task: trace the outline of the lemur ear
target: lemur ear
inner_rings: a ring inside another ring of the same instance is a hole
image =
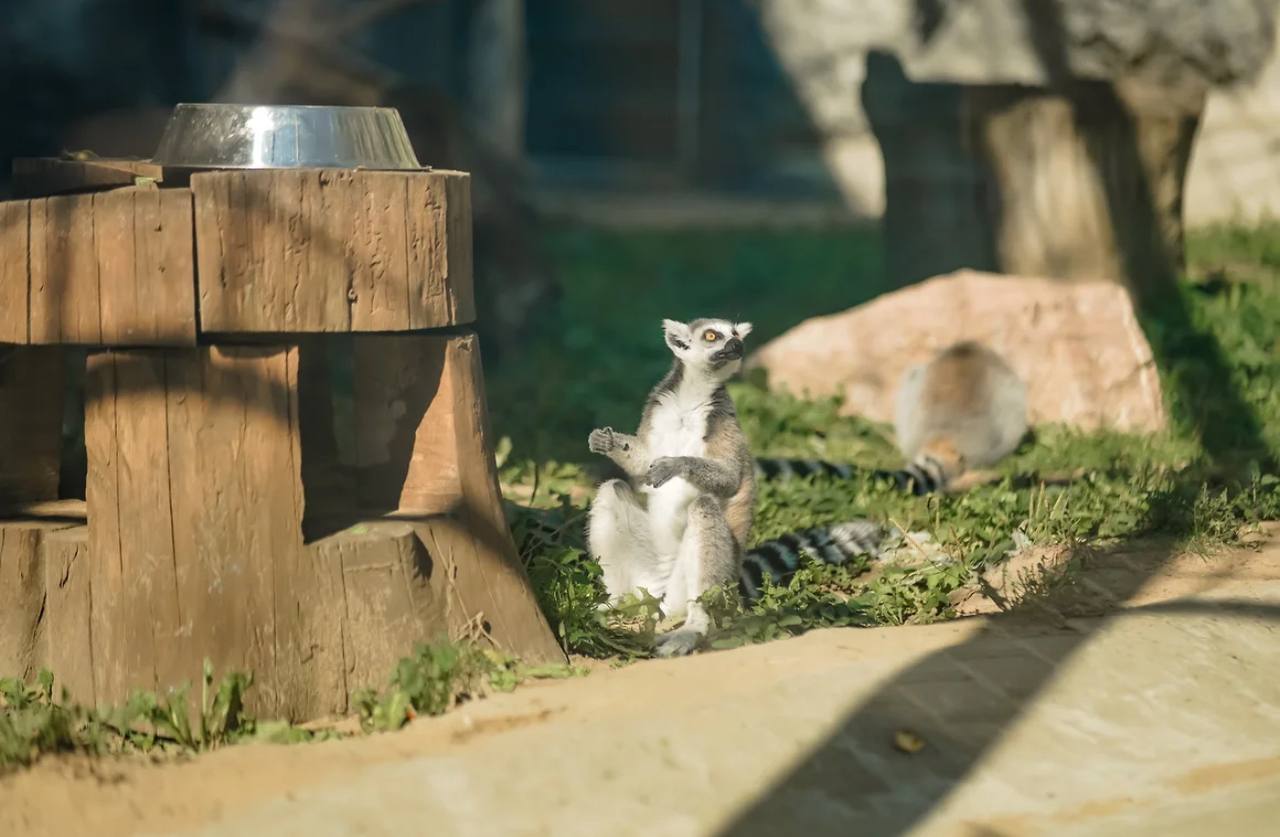
[[[688,325],[669,319],[663,319],[663,326],[664,336],[667,344],[674,351],[688,350],[692,341],[692,336]]]
[[[751,332],[753,328],[753,324],[749,322],[742,323],[734,323],[733,328],[739,338],[745,339]]]

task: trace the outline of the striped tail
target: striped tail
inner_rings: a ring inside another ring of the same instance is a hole
[[[802,554],[827,564],[840,565],[859,555],[876,555],[885,533],[877,524],[863,519],[786,534],[778,538],[759,544],[744,555],[740,578],[740,586],[745,598],[753,599],[758,596],[767,577],[777,584],[790,577],[798,568]]]
[[[858,470],[854,466],[834,463],[813,459],[758,458],[754,461],[757,477],[770,480],[819,475],[831,476],[843,479],[850,479]]]
[[[756,473],[760,479],[773,480],[820,475],[844,479],[849,479],[859,472],[867,473],[874,478],[892,482],[897,488],[917,496],[921,496],[941,490],[946,486],[948,474],[943,464],[933,457],[926,456],[919,458],[903,469],[892,470],[878,469],[864,470],[852,465],[812,459],[758,458],[754,461]]]
[[[922,496],[943,490],[947,484],[949,475],[945,466],[932,456],[921,456],[904,468],[896,470],[878,470],[873,473],[876,477],[891,481],[901,490],[917,496]]]

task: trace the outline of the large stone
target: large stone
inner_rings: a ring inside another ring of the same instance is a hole
[[[1167,419],[1152,350],[1139,326],[1128,292],[1112,282],[1064,283],[1045,279],[997,275],[965,270],[935,278],[835,315],[810,319],[762,347],[748,363],[768,371],[770,386],[813,397],[842,395],[844,413],[884,421],[892,421],[894,396],[904,370],[952,343],[968,339],[979,340],[1001,353],[1028,385],[1030,419],[1033,424],[1062,423],[1088,430],[1106,427],[1140,433],[1162,430]]]

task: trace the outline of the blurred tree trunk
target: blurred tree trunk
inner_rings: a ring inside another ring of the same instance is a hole
[[[1079,281],[1107,279],[1124,283],[1137,298],[1162,294],[1183,271],[1183,188],[1195,135],[1205,105],[1205,88],[1181,89],[1099,81],[1077,82],[1057,91],[1011,86],[973,86],[965,91],[963,119],[968,140],[985,176],[983,214],[991,232],[996,268],[1004,272]]]
[[[471,135],[486,146],[491,153],[518,168],[522,162],[525,134],[525,97],[526,61],[524,0],[473,0],[468,53],[468,121]]]

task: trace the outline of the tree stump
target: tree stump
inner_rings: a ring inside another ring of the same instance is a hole
[[[985,176],[983,214],[993,237],[995,262],[1003,273],[1086,281],[1109,279],[1122,283],[1140,300],[1170,287],[1184,269],[1182,194],[1193,143],[1205,102],[1204,88],[1181,94],[1144,85],[1080,82],[1055,90],[1008,86],[972,86],[965,91],[965,130]]]
[[[251,671],[256,679],[250,702],[259,713],[299,720],[346,712],[353,691],[382,684],[397,660],[417,643],[447,638],[486,641],[535,662],[564,659],[533,597],[506,525],[497,485],[476,337],[463,326],[473,319],[469,182],[465,173],[298,170],[201,173],[181,178],[157,171],[136,185],[120,185],[111,162],[72,167],[26,165],[28,195],[35,173],[54,171],[49,187],[63,194],[0,204],[0,239],[21,244],[0,275],[0,297],[26,303],[0,313],[0,422],[0,672],[29,675],[48,665],[77,699],[101,703],[123,700],[130,691],[197,682],[206,657],[220,671]],[[63,350],[65,344],[89,345],[85,387],[86,490],[84,503],[49,503],[57,498]],[[339,361],[358,371],[353,384],[354,424],[336,430],[332,370]]]

